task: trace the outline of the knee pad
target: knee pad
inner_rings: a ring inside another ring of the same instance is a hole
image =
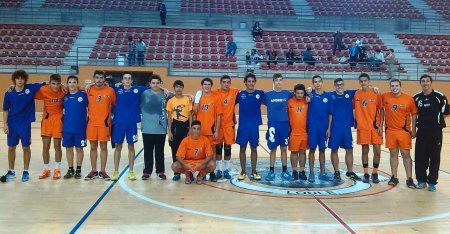
[[[215,147],[216,151],[216,155],[222,155],[222,151],[223,145],[221,144],[217,144]]]
[[[229,156],[231,155],[231,145],[224,145],[224,155]]]

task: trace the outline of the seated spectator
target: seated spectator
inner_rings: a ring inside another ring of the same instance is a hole
[[[307,64],[313,66],[315,66],[315,62],[316,60],[311,54],[311,47],[307,47],[303,54],[303,61]]]
[[[270,65],[271,63],[276,65],[277,63],[277,54],[275,50],[270,49],[266,51],[266,55],[267,63],[270,69]]]
[[[375,66],[377,70],[380,68],[381,64],[385,62],[384,54],[382,53],[380,49],[376,49],[375,52]]]
[[[254,25],[252,29],[252,34],[254,42],[256,40],[256,36],[259,36],[260,41],[261,40],[263,35],[262,36],[263,30],[260,26],[260,24],[257,20]]]
[[[251,60],[256,64],[258,64],[260,60],[264,60],[264,55],[261,55],[256,49],[252,49],[251,54]]]
[[[245,57],[246,61],[246,65],[251,65],[251,56],[249,51],[247,51]]]
[[[349,60],[350,65],[351,67],[355,66],[357,61],[358,61],[359,49],[359,48],[356,44],[356,42],[353,42],[348,51],[350,59]]]
[[[292,48],[286,53],[285,57],[288,65],[293,65],[294,63],[297,59],[295,56],[293,49]]]
[[[228,55],[230,55],[230,53],[233,57],[234,56],[237,49],[237,45],[236,44],[233,40],[233,38],[231,38],[228,42],[226,46],[226,51],[225,55],[228,59]]]

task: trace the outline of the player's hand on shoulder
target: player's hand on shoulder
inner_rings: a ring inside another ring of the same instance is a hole
[[[372,87],[372,88],[376,94],[379,94],[377,95],[381,94],[381,90],[377,87]]]
[[[308,87],[307,86],[306,91],[309,95],[312,91],[313,90],[312,87]]]
[[[122,85],[122,82],[119,82],[114,85],[114,86],[118,88],[119,87]]]
[[[6,90],[5,92],[12,92],[15,87],[14,85],[10,85]]]

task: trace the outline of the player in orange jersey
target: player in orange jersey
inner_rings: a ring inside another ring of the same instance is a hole
[[[223,75],[220,79],[221,89],[215,89],[212,91],[214,95],[218,96],[222,104],[222,113],[220,129],[216,146],[216,175],[217,179],[221,179],[222,175],[226,179],[231,179],[228,166],[231,158],[231,147],[235,142],[235,123],[236,125],[235,108],[236,96],[239,91],[240,90],[231,86],[231,77],[227,75]],[[224,154],[223,167],[222,166],[222,149],[224,150]]]
[[[417,188],[412,178],[412,160],[410,154],[410,149],[412,148],[411,141],[416,135],[416,115],[417,109],[413,99],[410,95],[401,92],[401,81],[397,79],[391,79],[389,83],[391,92],[384,93],[382,96],[382,103],[385,114],[386,138],[385,146],[390,150],[390,161],[392,176],[388,184],[391,185],[395,185],[399,183],[397,175],[398,163],[398,155],[400,150],[403,159],[403,163],[406,171],[407,179],[406,183],[408,188]]]
[[[94,71],[94,85],[91,86],[87,92],[88,100],[88,120],[86,132],[86,137],[90,142],[90,156],[92,169],[85,178],[85,180],[90,180],[99,177],[105,180],[110,180],[110,178],[105,171],[108,151],[107,150],[107,143],[110,139],[111,114],[111,104],[115,104],[115,93],[113,88],[108,87],[105,83],[105,71]],[[98,154],[97,149],[100,141],[100,147],[101,169],[99,173],[97,170],[97,160]]]
[[[212,93],[211,89],[213,85],[213,81],[209,78],[205,78],[201,81],[202,89],[201,96],[198,101],[198,104],[194,105],[194,109],[195,119],[200,121],[203,125],[201,133],[202,135],[207,137],[211,144],[213,148],[213,155],[216,155],[215,150],[215,146],[217,143],[218,138],[220,129],[219,127],[221,122],[222,108],[221,102],[217,96]],[[210,172],[210,180],[216,183],[217,179],[214,172]]]
[[[185,184],[189,184],[193,181],[194,174],[197,170],[199,172],[196,178],[196,184],[202,184],[204,175],[210,172],[213,172],[215,168],[215,164],[213,158],[213,152],[211,146],[211,144],[206,136],[201,136],[201,122],[197,120],[193,120],[191,125],[190,132],[189,136],[183,139],[178,149],[177,154],[177,161],[172,164],[172,170],[176,173],[185,173],[186,177]]]
[[[39,175],[39,179],[43,179],[49,177],[51,173],[49,167],[50,153],[49,153],[52,137],[53,139],[55,154],[55,166],[53,174],[53,179],[60,179],[61,177],[60,167],[62,156],[61,142],[62,134],[62,122],[61,120],[63,112],[62,102],[65,95],[61,87],[61,76],[58,74],[52,74],[50,77],[49,84],[41,87],[35,95],[35,99],[42,100],[44,101],[44,106],[42,115],[41,130],[41,134],[43,145],[43,154],[44,167]]]
[[[294,86],[294,96],[288,99],[287,104],[288,113],[290,130],[289,143],[288,147],[291,152],[290,160],[293,172],[292,173],[292,178],[295,180],[301,179],[302,180],[308,180],[305,171],[304,172],[306,160],[307,139],[306,122],[307,112],[308,108],[308,104],[305,98],[305,86],[302,84],[298,84]],[[299,171],[297,171],[297,163],[299,163]]]
[[[361,89],[356,91],[353,98],[355,121],[355,127],[357,130],[357,144],[362,145],[362,161],[364,173],[362,180],[365,183],[369,183],[371,177],[373,183],[379,183],[378,174],[378,169],[380,161],[381,149],[381,145],[383,142],[383,119],[384,112],[381,105],[381,95],[377,94],[374,90],[370,88],[370,76],[366,73],[361,73],[358,79]],[[371,176],[369,176],[368,162],[369,162],[368,156],[369,152],[369,145],[373,145],[373,167]]]

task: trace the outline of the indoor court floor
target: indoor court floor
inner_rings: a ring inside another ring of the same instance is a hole
[[[153,173],[148,181],[141,180],[143,165],[142,140],[136,144],[136,154],[135,170],[139,179],[135,181],[129,181],[126,176],[127,161],[125,146],[121,161],[121,171],[123,175],[118,182],[106,182],[99,179],[88,181],[72,179],[68,180],[38,179],[39,172],[42,168],[42,146],[39,127],[41,123],[35,122],[32,131],[32,156],[30,168],[30,182],[20,182],[23,165],[22,154],[20,147],[16,159],[16,180],[0,184],[0,233],[67,233],[71,232],[84,233],[449,233],[450,223],[450,129],[445,129],[439,182],[436,192],[408,189],[405,184],[405,174],[402,161],[399,161],[399,174],[400,184],[394,188],[386,183],[390,175],[389,156],[387,149],[383,148],[380,169],[381,183],[368,185],[361,182],[355,182],[345,177],[344,150],[339,151],[340,165],[343,182],[339,184],[317,181],[314,185],[292,181],[284,182],[278,179],[272,183],[252,181],[248,179],[240,182],[235,179],[212,183],[208,181],[199,186],[194,183],[189,185],[184,184],[184,175],[178,183],[171,180],[173,173],[170,168],[171,160],[170,148],[166,143],[165,152],[165,167],[168,178],[166,181],[159,180]],[[266,125],[260,127],[260,140],[258,169],[263,177],[270,161],[264,137]],[[7,158],[6,135],[0,134],[1,155],[0,166],[3,174],[7,167]],[[238,145],[233,145],[231,167],[233,173],[239,173]],[[361,174],[360,146],[354,144],[354,171]],[[82,169],[84,177],[90,169],[89,148],[85,148],[85,156]],[[109,148],[107,168],[108,174],[112,175],[113,163],[113,150]],[[326,150],[327,168],[331,174],[330,150]],[[68,170],[63,148],[62,175]],[[276,169],[280,170],[281,166],[278,153]],[[51,169],[55,158],[51,156]]]

